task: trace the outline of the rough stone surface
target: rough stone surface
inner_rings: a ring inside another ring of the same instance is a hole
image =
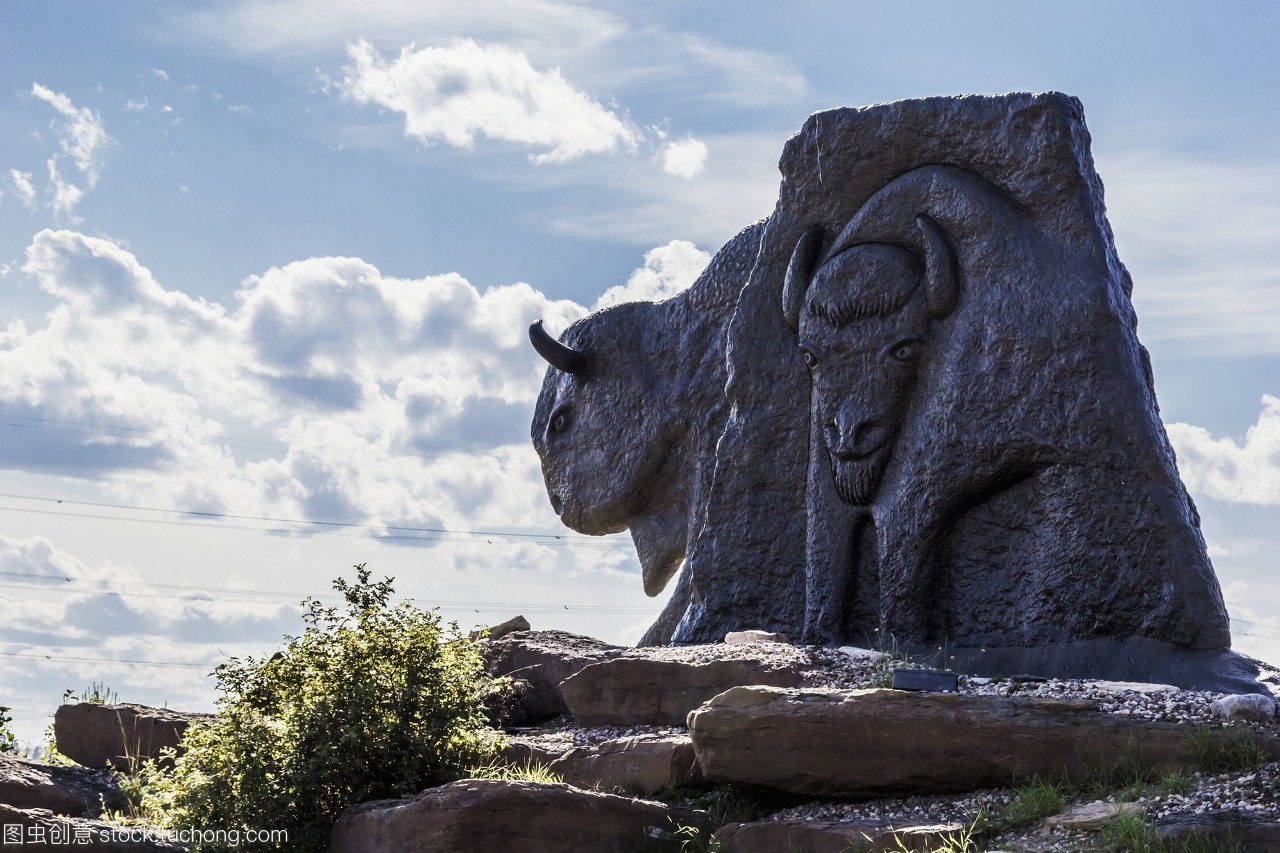
[[[790,638],[786,634],[756,630],[747,630],[745,631],[732,631],[726,634],[724,639],[725,645],[739,645],[759,643],[779,643],[786,644],[790,642]]]
[[[791,690],[763,687],[737,687],[718,696],[689,715],[690,731],[699,764],[707,780],[760,785],[796,794],[842,798],[965,791],[1032,778],[1081,778],[1135,747],[1127,746],[1131,739],[1147,763],[1156,768],[1190,765],[1192,728],[1183,725],[1139,720],[1099,712],[1091,700],[1025,699],[944,693],[924,694],[890,690]]]
[[[531,720],[545,720],[566,712],[567,707],[561,694],[560,683],[587,665],[615,657],[623,652],[621,648],[591,638],[560,631],[530,631],[512,633],[488,644],[485,651],[489,672],[494,675],[507,675],[529,682],[519,701],[524,712]]]
[[[47,809],[57,814],[72,816],[93,816],[98,814],[104,801],[109,807],[117,804],[120,793],[111,773],[77,766],[60,767],[27,760],[13,756],[0,755],[0,802],[21,809]]]
[[[189,847],[162,839],[157,831],[139,827],[122,827],[95,820],[61,816],[46,809],[21,809],[0,803],[0,827],[22,839],[22,844],[3,844],[16,850],[72,850],[90,853],[167,853],[171,851],[189,851]]]
[[[1079,101],[1058,93],[928,99],[816,113],[784,147],[780,195],[772,216],[728,243],[697,285],[673,301],[617,306],[582,319],[562,336],[583,363],[549,368],[531,429],[552,502],[566,524],[587,534],[632,529],[649,594],[656,594],[685,560],[675,596],[645,640],[660,643],[687,602],[671,640],[706,643],[745,623],[823,644],[867,643],[880,627],[910,652],[948,645],[959,669],[981,674],[1024,672],[1047,676],[1161,680],[1186,688],[1256,692],[1255,670],[1233,653],[1220,589],[1158,413],[1148,355],[1136,338],[1130,277],[1117,257]],[[714,310],[692,310],[709,293]]]
[[[60,706],[54,716],[54,734],[58,751],[83,766],[98,768],[110,764],[121,770],[130,770],[141,760],[160,757],[161,750],[168,747],[178,750],[184,732],[191,722],[208,719],[210,715],[187,713],[132,704],[75,703]]]
[[[964,831],[965,825],[960,823],[912,825],[908,822],[892,828],[876,823],[857,823],[829,821],[771,820],[728,825],[718,830],[713,837],[720,843],[720,853],[847,853],[851,850],[873,851],[924,850],[936,849]]]
[[[415,799],[371,802],[347,810],[333,827],[328,853],[417,853],[421,851],[485,851],[511,850],[523,853],[642,853],[646,851],[680,851],[680,841],[672,834],[677,821],[697,825],[699,817],[669,809],[662,804],[577,789],[566,785],[486,780],[464,780],[428,790]]]
[[[511,766],[530,765],[545,766],[567,783],[576,787],[637,796],[652,796],[669,786],[693,783],[702,778],[688,734],[646,733],[605,739],[598,742],[576,744],[569,740],[557,743],[517,734],[509,738],[502,751],[502,761]]]
[[[1141,805],[1129,802],[1094,802],[1077,805],[1064,813],[1048,817],[1045,821],[1045,825],[1052,829],[1056,828],[1091,831],[1100,829],[1121,814],[1136,814],[1142,811]]]
[[[804,679],[797,668],[751,659],[718,660],[699,664],[631,657],[620,657],[586,667],[562,683],[561,688],[568,710],[580,725],[684,725],[690,711],[723,691],[738,685],[799,686]]]
[[[681,572],[671,599],[639,644],[656,646],[667,642],[691,600],[688,570],[679,572],[690,542],[697,536],[715,463],[715,443],[723,431],[727,410],[723,390],[727,376],[723,350],[724,331],[754,260],[762,224],[749,226],[721,249],[693,285],[673,298],[658,303],[638,302],[612,306],[578,321],[562,334],[563,343],[586,353],[586,368],[576,374],[549,367],[530,428],[553,508],[569,528],[594,535],[630,530],[641,565],[645,591],[656,596],[676,573]],[[771,616],[758,624],[773,626],[779,620]]]
[[[527,619],[520,614],[513,618],[491,627],[484,634],[489,640],[496,640],[516,631],[531,631],[531,626]],[[478,639],[482,634],[478,631],[472,633],[472,639]]]
[[[1276,716],[1276,703],[1271,697],[1258,694],[1246,694],[1225,696],[1213,702],[1211,707],[1215,716],[1231,721],[1268,722]]]
[[[1280,853],[1280,815],[1263,816],[1230,810],[1185,816],[1157,822],[1157,831],[1162,841],[1171,845],[1196,844],[1203,845],[1192,849],[1238,849],[1246,853]]]

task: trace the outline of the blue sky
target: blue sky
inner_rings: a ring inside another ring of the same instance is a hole
[[[126,700],[204,709],[213,701],[207,669],[230,654],[270,652],[300,624],[294,603],[360,561],[469,627],[523,612],[536,624],[632,642],[662,603],[644,597],[627,537],[593,540],[563,530],[547,504],[526,432],[541,373],[523,332],[539,316],[555,331],[599,304],[676,293],[726,239],[773,207],[781,145],[814,110],[931,95],[1058,89],[1083,100],[1120,254],[1133,274],[1140,335],[1152,352],[1160,402],[1235,619],[1236,648],[1280,662],[1280,269],[1280,109],[1279,8],[1269,2],[1016,4],[1010,3],[591,4],[540,2],[468,4],[306,1],[171,4],[6,3],[0,9],[0,459],[0,704],[13,705],[22,736],[36,739],[63,690],[105,681]]]

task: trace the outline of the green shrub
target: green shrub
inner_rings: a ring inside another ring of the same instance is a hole
[[[8,706],[0,706],[0,754],[16,753],[18,749],[16,741],[16,736],[10,727],[13,718],[7,713],[11,710]]]
[[[339,578],[333,585],[346,599],[345,612],[306,599],[305,631],[272,657],[233,659],[214,670],[221,695],[213,722],[189,727],[183,742],[187,752],[177,759],[173,771],[152,781],[144,793],[141,810],[146,817],[170,828],[209,827],[231,830],[287,830],[288,842],[269,849],[307,851],[324,850],[331,825],[348,806],[371,800],[414,796],[427,787],[460,778],[463,768],[492,761],[501,738],[485,725],[483,705],[490,692],[506,687],[486,675],[478,644],[462,634],[455,623],[443,631],[439,615],[403,603],[391,606],[392,579],[374,582],[362,563],[353,584]]]

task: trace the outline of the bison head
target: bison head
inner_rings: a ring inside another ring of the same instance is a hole
[[[784,312],[799,335],[799,346],[811,375],[816,425],[828,455],[837,492],[844,502],[854,505],[868,505],[874,498],[900,428],[928,345],[930,322],[949,313],[956,300],[956,285],[950,249],[937,224],[924,215],[917,217],[922,253],[888,243],[838,241],[825,261],[812,271],[822,236],[814,230],[804,236],[793,254],[784,291]]]
[[[533,345],[549,364],[533,417],[531,436],[540,461],[552,508],[567,526],[586,535],[604,535],[630,528],[639,552],[646,591],[655,596],[677,570],[684,555],[686,531],[675,515],[655,514],[655,508],[680,505],[684,479],[678,475],[685,424],[674,408],[660,325],[650,316],[655,307],[652,303],[628,303],[608,308],[575,322],[557,342],[537,322],[529,329]]]

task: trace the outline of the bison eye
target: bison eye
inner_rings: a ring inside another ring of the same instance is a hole
[[[570,422],[570,407],[564,406],[552,414],[549,428],[551,432],[556,433],[564,432],[569,426]]]
[[[805,364],[810,370],[814,369],[818,364],[818,357],[812,350],[806,347],[802,347],[802,357]]]
[[[914,340],[899,341],[887,348],[886,353],[892,360],[902,363],[910,363],[915,361],[920,355],[921,346],[919,342]]]

